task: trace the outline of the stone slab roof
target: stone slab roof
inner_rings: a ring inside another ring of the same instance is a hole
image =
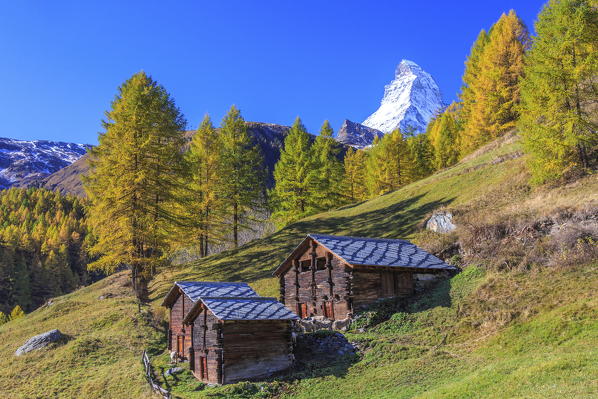
[[[408,241],[399,239],[366,238],[328,235],[318,234],[309,234],[308,237],[310,237],[350,264],[353,265],[397,267],[438,270],[456,270],[457,268],[447,264],[440,259],[412,243]]]

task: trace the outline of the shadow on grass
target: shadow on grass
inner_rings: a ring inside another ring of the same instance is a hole
[[[387,207],[356,215],[323,217],[301,221],[291,225],[265,238],[253,241],[238,249],[230,250],[172,269],[178,280],[204,280],[252,282],[264,278],[272,277],[271,273],[300,242],[309,233],[353,235],[353,236],[391,238],[403,238],[415,232],[422,218],[437,208],[449,205],[453,199],[446,199],[419,204],[426,193],[391,204]],[[150,295],[155,298],[164,296],[170,288],[170,281],[160,285],[154,284]]]

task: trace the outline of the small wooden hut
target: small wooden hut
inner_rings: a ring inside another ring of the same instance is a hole
[[[192,345],[191,330],[184,325],[183,320],[191,308],[196,304],[200,297],[258,297],[258,295],[247,283],[213,282],[206,282],[186,281],[184,282],[175,282],[163,301],[162,306],[168,307],[170,311],[168,337],[168,349],[172,351],[176,351],[179,357],[183,358],[187,358]]]
[[[291,320],[297,320],[297,316],[274,298],[254,297],[243,298],[235,297],[201,297],[189,311],[183,321],[191,333],[192,338],[190,358],[190,368],[198,379],[206,383],[227,384],[243,380],[258,379],[289,368],[293,362],[291,330]]]
[[[309,234],[278,267],[273,274],[280,278],[280,297],[285,306],[296,313],[302,318],[313,316],[323,316],[332,320],[341,320],[352,316],[355,311],[382,298],[407,297],[414,293],[414,275],[425,274],[433,274],[456,271],[456,267],[450,265],[408,241],[396,239],[364,238],[313,234]]]

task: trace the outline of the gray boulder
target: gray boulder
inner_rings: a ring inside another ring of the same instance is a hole
[[[165,373],[165,375],[169,375],[171,376],[175,374],[179,373],[183,371],[183,368],[179,367],[169,368]]]
[[[299,328],[301,332],[307,333],[315,331],[314,322],[310,319],[302,319],[298,321]]]
[[[314,319],[313,323],[316,330],[330,330],[332,325],[332,321],[321,316],[317,316],[312,319]]]
[[[443,211],[434,213],[426,223],[426,229],[440,233],[448,233],[456,229],[456,225],[452,221],[453,216],[451,212]]]
[[[58,329],[55,329],[33,337],[26,341],[24,345],[18,348],[15,353],[16,356],[20,356],[26,353],[31,351],[40,349],[45,347],[52,343],[60,341],[66,338]]]
[[[335,320],[332,324],[332,328],[333,330],[337,330],[346,331],[350,324],[351,324],[351,320],[350,318],[346,318],[346,319],[339,320]]]

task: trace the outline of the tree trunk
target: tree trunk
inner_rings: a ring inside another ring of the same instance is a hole
[[[578,119],[578,123],[582,120],[583,116],[582,117],[581,100],[580,100],[581,96],[578,82],[575,82],[575,108]],[[583,168],[589,167],[589,163],[585,147],[583,143],[579,142],[577,145],[578,155]],[[572,58],[573,64],[573,68],[576,68],[577,65],[576,60],[576,54],[575,47],[573,47],[572,52],[573,57]],[[576,139],[580,140],[580,136]]]
[[[204,254],[204,236],[202,233],[200,236],[199,242],[200,240],[200,256],[202,257],[206,256]]]
[[[233,216],[233,233],[234,247],[237,248],[238,246],[238,206],[237,202],[234,203]]]

